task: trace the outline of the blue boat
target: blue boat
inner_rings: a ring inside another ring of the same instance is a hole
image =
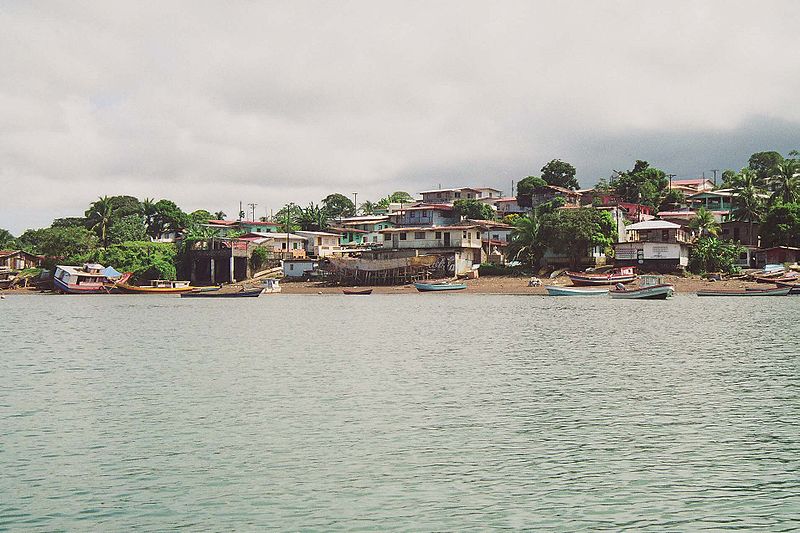
[[[438,283],[413,283],[416,289],[421,292],[446,291],[458,290],[462,290],[468,287],[464,284]]]
[[[550,296],[604,296],[609,294],[609,288],[582,288],[570,287],[544,286]]]

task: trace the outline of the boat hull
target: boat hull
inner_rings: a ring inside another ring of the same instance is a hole
[[[255,289],[236,292],[226,292],[202,290],[180,293],[180,298],[233,298],[256,297],[260,296],[263,290],[259,288],[260,289]]]
[[[53,286],[56,291],[68,294],[108,294],[109,290],[102,284],[92,284],[87,286],[73,285],[64,283],[63,281],[57,278],[53,278]]]
[[[544,286],[550,296],[604,296],[608,294],[609,290],[608,288],[583,288],[583,289],[571,287]]]
[[[655,285],[637,289],[621,290],[610,290],[609,293],[613,299],[651,299],[660,300],[670,298],[674,293],[674,286],[667,284]]]
[[[755,297],[758,296],[787,296],[793,288],[787,287],[779,287],[774,289],[765,289],[761,290],[757,289],[745,290],[716,290],[698,291],[696,296],[732,296],[730,297],[743,296]]]
[[[606,275],[600,274],[584,274],[572,272],[567,272],[566,274],[575,286],[588,286],[609,285],[613,285],[617,283],[628,283],[633,282],[636,278],[636,274],[623,274],[625,275],[613,274]]]
[[[124,283],[118,283],[115,287],[125,293],[146,294],[175,294],[189,292],[198,288],[196,287],[180,287],[176,288],[156,287],[135,286]]]
[[[467,286],[463,284],[435,284],[415,283],[414,285],[416,289],[420,292],[428,292],[447,291],[462,290],[467,288]]]
[[[372,293],[372,289],[343,289],[343,294],[348,295],[369,295]]]

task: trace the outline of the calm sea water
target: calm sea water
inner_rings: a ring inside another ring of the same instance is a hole
[[[360,297],[267,295],[253,300],[203,301],[154,296],[16,296],[0,302],[0,529],[69,530],[245,530],[271,528],[293,530],[438,530],[508,528],[576,530],[682,530],[733,528],[785,531],[800,526],[800,298],[704,299],[682,295],[664,302],[455,294],[421,294]]]

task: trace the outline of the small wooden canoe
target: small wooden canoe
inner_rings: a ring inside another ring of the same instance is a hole
[[[467,288],[466,284],[437,283],[436,283],[414,283],[415,288],[420,292],[428,292],[445,291],[462,290]]]
[[[372,293],[373,289],[369,288],[365,289],[343,289],[343,294],[348,295],[369,295]]]
[[[731,289],[709,290],[698,291],[696,296],[787,296],[792,289],[789,287],[776,287],[778,288],[756,289]]]
[[[198,288],[190,286],[188,281],[164,281],[160,283],[155,283],[162,280],[157,280],[149,286],[138,286],[120,282],[116,284],[116,288],[120,289],[122,292],[142,294],[175,294],[189,292]]]
[[[786,287],[790,288],[789,295],[800,295],[800,283],[796,283],[780,282],[776,281],[775,284],[779,287],[787,288]]]
[[[575,286],[613,285],[617,283],[626,283],[633,282],[636,278],[635,273],[607,273],[603,274],[591,273],[565,272]]]
[[[255,289],[242,290],[237,292],[218,290],[202,290],[180,293],[181,298],[193,297],[200,298],[231,298],[254,297],[260,296],[263,290],[262,288],[257,288]]]
[[[582,288],[570,287],[544,286],[550,296],[604,296],[609,294],[609,288]]]
[[[661,284],[657,285],[652,285],[636,289],[618,288],[608,291],[612,299],[666,299],[674,294],[674,286],[670,284]]]

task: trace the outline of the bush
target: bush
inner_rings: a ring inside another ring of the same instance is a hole
[[[165,279],[172,280],[176,279],[176,248],[174,244],[168,243],[143,242],[128,242],[113,245],[103,250],[98,250],[95,254],[95,260],[107,266],[111,266],[121,272],[132,272],[135,280],[140,281],[155,279]]]
[[[262,247],[258,247],[253,250],[250,260],[252,271],[259,271],[266,263],[270,256],[270,252],[265,248]]]
[[[744,249],[740,245],[730,242],[720,240],[714,237],[702,237],[696,241],[691,253],[689,263],[689,270],[695,273],[715,272],[738,273],[741,269],[737,264],[740,255]]]

